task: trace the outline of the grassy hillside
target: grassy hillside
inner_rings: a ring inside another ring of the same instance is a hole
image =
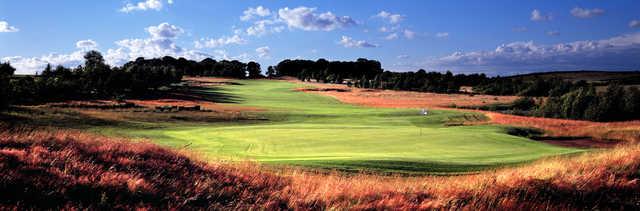
[[[239,85],[224,85],[218,92],[232,97],[234,106],[248,106],[267,109],[260,114],[270,121],[255,121],[248,123],[183,124],[167,123],[151,124],[144,128],[126,127],[104,127],[92,129],[105,134],[144,138],[149,138],[163,145],[194,150],[208,157],[218,159],[249,159],[276,164],[289,164],[313,167],[410,173],[444,173],[473,171],[502,165],[519,163],[533,160],[546,156],[572,153],[582,151],[577,149],[563,148],[529,140],[521,137],[507,135],[502,127],[485,125],[446,127],[446,123],[460,118],[463,113],[451,111],[432,111],[427,117],[419,115],[417,110],[399,109],[368,108],[344,104],[332,98],[295,91],[296,84],[281,81],[256,80],[252,81],[238,81]]]

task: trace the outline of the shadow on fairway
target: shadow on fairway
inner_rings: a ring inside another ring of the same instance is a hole
[[[166,98],[170,98],[187,101],[204,101],[216,103],[231,103],[236,104],[243,100],[243,99],[235,95],[233,95],[223,91],[224,88],[216,86],[210,86],[206,87],[200,86],[184,85],[186,86],[175,86],[172,90],[166,91],[160,91],[153,94],[149,94],[144,96],[139,96],[134,99],[152,100],[156,100]],[[244,85],[239,83],[234,83],[233,86],[238,85]]]
[[[367,172],[381,174],[420,175],[450,175],[471,173],[495,168],[506,165],[504,163],[496,164],[472,164],[445,162],[425,161],[412,161],[390,160],[288,160],[284,162],[274,161],[268,163],[279,165],[279,164],[296,165],[303,167],[319,168],[329,170],[336,170],[348,173],[354,173]],[[513,162],[513,165],[518,164]]]

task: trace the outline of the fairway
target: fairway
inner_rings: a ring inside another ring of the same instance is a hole
[[[444,126],[447,120],[464,114],[456,111],[434,110],[427,116],[419,115],[418,109],[399,109],[371,108],[345,104],[328,97],[293,90],[301,85],[283,81],[263,80],[241,80],[238,85],[228,85],[219,87],[217,91],[234,97],[237,102],[230,105],[258,107],[266,110],[256,113],[268,119],[266,121],[214,123],[206,124],[159,124],[151,129],[121,128],[98,128],[104,133],[112,135],[123,135],[142,138],[149,138],[160,144],[180,148],[185,146],[207,157],[218,159],[245,160],[254,160],[265,163],[299,165],[309,167],[348,170],[368,170],[388,172],[417,173],[445,173],[473,171],[503,165],[520,163],[537,159],[546,156],[573,153],[582,150],[555,146],[505,134],[504,127],[488,125],[468,126]]]

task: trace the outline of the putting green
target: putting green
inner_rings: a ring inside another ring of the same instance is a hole
[[[270,120],[250,123],[230,122],[226,123],[181,125],[175,124],[166,124],[154,129],[116,128],[103,128],[107,133],[150,138],[161,144],[176,147],[184,146],[211,157],[236,160],[249,159],[267,163],[300,165],[312,167],[331,168],[346,170],[369,170],[391,172],[418,173],[443,173],[473,171],[496,166],[526,162],[546,156],[578,152],[582,150],[554,146],[506,134],[503,127],[489,125],[448,127],[443,125],[448,119],[458,117],[464,113],[453,111],[434,110],[427,116],[420,116],[418,109],[391,109],[360,107],[341,103],[333,98],[295,91],[297,84],[280,81],[259,80],[237,81],[240,85],[226,85],[217,91],[236,97],[237,105],[257,107],[267,110],[259,114]]]

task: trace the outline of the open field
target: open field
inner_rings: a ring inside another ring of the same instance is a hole
[[[103,134],[150,139],[162,145],[193,150],[211,159],[253,160],[274,164],[288,164],[351,171],[366,170],[399,173],[459,173],[531,161],[542,157],[580,152],[585,150],[560,147],[505,134],[504,127],[488,125],[462,126],[445,126],[449,123],[456,125],[466,116],[482,118],[472,113],[456,111],[432,110],[428,116],[422,116],[414,109],[369,108],[345,104],[331,98],[294,90],[302,86],[289,82],[265,80],[239,81],[235,84],[215,88],[220,95],[233,96],[234,102],[221,103],[225,106],[236,106],[265,109],[259,112],[243,111],[248,114],[258,116],[258,120],[239,122],[195,123],[147,123],[146,127],[136,127],[108,126],[89,129]]]

